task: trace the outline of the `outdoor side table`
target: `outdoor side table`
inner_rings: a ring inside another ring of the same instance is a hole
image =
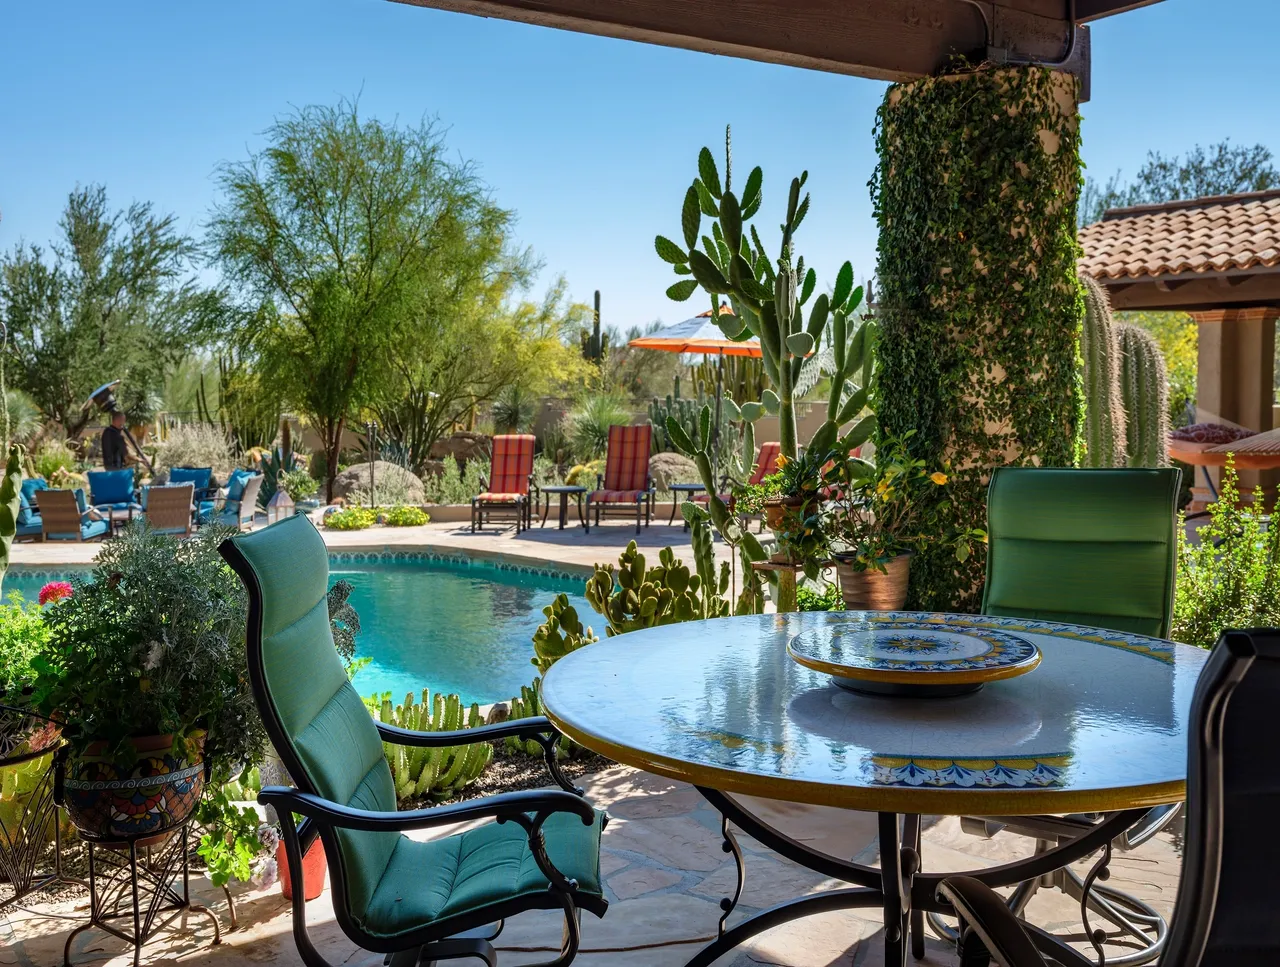
[[[673,524],[681,503],[692,498],[696,494],[705,492],[705,487],[699,483],[673,483],[668,486],[673,496],[673,502],[669,525]],[[687,520],[684,524],[684,530],[690,529]]]
[[[583,524],[583,498],[587,491],[587,487],[567,485],[541,487],[540,491],[546,497],[541,518],[540,527],[545,525],[548,516],[552,494],[559,496],[559,529],[563,530],[566,526],[568,513],[568,500],[571,495],[576,497],[579,521]]]
[[[762,930],[818,913],[869,907],[884,910],[886,966],[904,967],[912,934],[922,955],[925,913],[954,914],[936,890],[945,873],[921,872],[921,815],[1002,816],[1109,814],[1095,822],[1066,820],[1059,844],[1026,859],[968,873],[995,888],[1047,876],[1101,849],[1101,856],[1083,882],[1086,895],[1098,879],[1105,879],[1113,840],[1140,820],[1149,808],[1185,799],[1188,715],[1194,687],[1208,652],[1158,639],[1071,625],[987,616],[880,612],[807,612],[697,621],[640,630],[575,651],[559,660],[543,678],[543,700],[547,716],[566,736],[616,761],[693,785],[721,813],[724,846],[739,866],[737,890],[724,900],[718,937],[690,959],[686,967],[706,967]],[[1021,636],[1041,650],[1041,664],[1020,677],[991,682],[975,693],[949,698],[908,698],[852,693],[788,657],[786,645],[795,635],[852,620],[934,622]],[[854,863],[790,838],[742,808],[737,794],[878,813],[881,869]],[[790,900],[726,927],[746,881],[744,861],[730,823],[779,855],[847,886]],[[1093,962],[1049,933],[1028,931],[1044,952],[1066,967],[1085,967]]]

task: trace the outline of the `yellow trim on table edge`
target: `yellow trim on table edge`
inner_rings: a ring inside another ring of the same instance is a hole
[[[799,664],[816,671],[836,677],[850,680],[922,686],[970,684],[982,684],[1017,677],[1034,669],[1041,661],[1042,655],[1037,647],[1033,656],[1018,664],[1001,666],[994,668],[965,670],[950,672],[888,671],[841,665],[793,651],[789,640],[786,649],[789,657]]]
[[[704,766],[647,753],[584,732],[569,725],[544,706],[544,713],[555,727],[572,740],[613,761],[662,776],[731,794],[862,811],[928,815],[1033,815],[1082,812],[1111,812],[1183,802],[1186,796],[1186,780],[1097,790],[957,788],[885,786],[871,787],[786,779]]]

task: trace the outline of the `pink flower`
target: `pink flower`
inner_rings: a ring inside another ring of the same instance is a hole
[[[67,581],[53,581],[44,585],[39,592],[38,599],[40,605],[56,602],[71,596],[73,592],[73,586]]]

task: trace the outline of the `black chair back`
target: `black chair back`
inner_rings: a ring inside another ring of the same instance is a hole
[[[1197,683],[1189,726],[1188,796],[1183,872],[1167,950],[1160,967],[1277,967],[1280,963],[1280,890],[1275,883],[1280,864],[1280,740],[1277,736],[1275,709],[1280,698],[1280,628],[1226,632],[1216,646]]]

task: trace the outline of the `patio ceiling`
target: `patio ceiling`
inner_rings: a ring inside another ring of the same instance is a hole
[[[404,3],[695,50],[892,81],[907,80],[939,71],[954,54],[982,53],[987,46],[1015,57],[1053,62],[1072,52],[1066,68],[1088,80],[1088,29],[1078,31],[1070,46],[1069,10],[1081,24],[1161,0],[681,0],[395,0]]]

